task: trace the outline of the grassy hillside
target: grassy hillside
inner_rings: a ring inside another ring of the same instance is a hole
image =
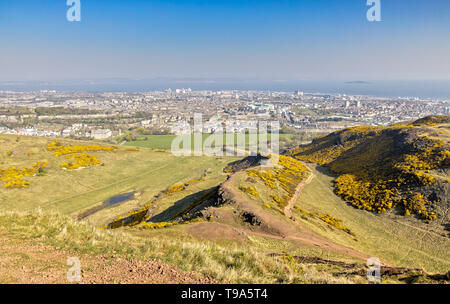
[[[450,268],[450,255],[448,249],[450,245],[450,239],[438,231],[434,231],[429,225],[419,220],[410,217],[406,218],[400,214],[376,214],[355,208],[335,195],[333,191],[333,181],[334,177],[324,173],[320,167],[310,166],[316,177],[307,185],[303,189],[296,203],[294,214],[303,224],[317,233],[340,243],[359,250],[379,259],[387,264],[406,267],[421,268],[431,272],[447,272]],[[335,227],[329,225],[317,218],[304,212],[329,214],[342,221],[342,225],[348,228],[355,235],[353,237]]]
[[[67,257],[75,256],[80,258],[83,271],[81,283],[92,283],[139,282],[132,279],[143,270],[138,265],[146,265],[151,268],[156,263],[157,267],[155,271],[159,274],[163,268],[166,274],[178,274],[176,281],[149,273],[148,275],[162,283],[209,283],[213,282],[226,283],[310,283],[314,284],[353,283],[367,283],[365,276],[366,270],[363,264],[336,261],[336,254],[318,256],[320,250],[301,248],[292,249],[294,244],[285,241],[277,242],[255,236],[245,242],[210,241],[196,238],[179,227],[166,230],[146,231],[115,230],[111,231],[99,230],[86,223],[76,222],[71,218],[53,213],[38,211],[33,213],[13,212],[0,212],[0,237],[3,241],[0,247],[0,259],[4,260],[4,250],[18,262],[22,270],[26,269],[25,276],[11,269],[0,273],[0,282],[7,283],[28,282],[67,283],[65,276],[67,269],[65,264]],[[444,282],[445,278],[439,275],[430,275],[418,270],[411,270],[383,268],[383,283],[403,283],[407,282],[426,283]],[[8,259],[9,263],[0,265],[2,270],[15,265]],[[130,275],[129,271],[130,267],[139,273]],[[198,279],[198,274],[208,279]]]
[[[248,243],[220,243],[195,239],[181,229],[161,231],[146,232],[145,236],[127,231],[102,231],[84,223],[78,223],[69,218],[52,213],[41,212],[29,213],[2,212],[0,216],[0,234],[14,240],[20,239],[22,243],[51,245],[54,249],[66,251],[72,255],[93,256],[103,255],[143,260],[152,259],[158,259],[177,266],[186,271],[193,271],[207,275],[221,282],[246,283],[351,283],[349,279],[335,277],[323,267],[316,268],[314,265],[300,264],[288,258],[268,256],[265,251],[256,246],[248,247]],[[337,267],[324,267],[330,270]]]
[[[335,177],[328,174],[330,168],[316,167],[287,156],[281,156],[276,168],[260,167],[263,157],[241,159],[233,157],[175,157],[170,153],[154,149],[107,145],[94,142],[0,135],[0,208],[0,238],[19,255],[27,255],[29,267],[63,269],[62,264],[52,265],[25,252],[40,244],[45,245],[43,257],[58,251],[58,259],[73,254],[82,256],[90,267],[86,272],[86,279],[93,282],[112,282],[121,279],[104,272],[104,257],[110,257],[109,263],[121,265],[120,257],[135,265],[150,263],[148,267],[166,263],[185,278],[184,282],[196,282],[197,274],[206,280],[228,283],[365,283],[365,258],[375,256],[385,262],[383,282],[441,282],[444,277],[426,274],[449,271],[448,238],[444,235],[438,218],[430,224],[390,212],[380,215],[355,208],[341,200],[333,191]],[[332,140],[344,138],[340,151],[327,154],[327,164],[345,164],[356,166],[344,156],[359,150],[360,164],[374,161],[363,152],[367,145],[345,144],[357,139],[360,144],[368,134],[371,141],[381,138],[374,146],[380,151],[392,151],[391,145],[380,145],[391,133],[384,131],[373,134],[365,129],[354,138],[345,131],[341,135],[332,134],[299,149],[316,149],[312,152],[295,151],[298,158],[324,153],[324,146],[333,148]],[[442,126],[426,120],[426,125],[406,127],[434,140],[444,137],[433,130]],[[446,179],[446,171],[438,167],[425,172],[439,180]],[[11,282],[32,280],[0,275],[0,281]],[[122,195],[127,198],[113,206],[108,203]],[[381,169],[387,157],[383,156],[375,160]],[[0,262],[6,258],[6,249],[0,246]],[[157,282],[173,282],[167,278],[154,278]],[[390,268],[389,265],[409,267],[405,269]],[[33,279],[39,280],[39,270]]]
[[[141,135],[136,138],[136,140],[126,142],[124,146],[131,146],[142,147],[151,149],[155,149],[170,150],[173,140],[178,136],[174,135]],[[256,145],[258,142],[258,140],[251,140],[249,135],[245,133],[244,138],[246,148],[249,144]],[[288,140],[294,136],[293,134],[280,134],[279,137],[280,141],[284,140]],[[202,145],[209,137],[214,136],[214,134],[202,134]],[[234,143],[238,143],[238,136],[235,134],[233,134]],[[227,139],[224,134],[223,139],[223,143],[225,144]],[[266,139],[270,140],[271,136],[272,135],[268,134]],[[191,147],[193,147],[193,138],[191,141]],[[183,147],[183,145],[180,146]]]
[[[292,150],[288,153],[298,159],[309,162],[313,162],[326,167],[335,176],[334,185],[336,194],[357,208],[377,213],[384,213],[391,210],[407,215],[413,215],[426,221],[430,222],[436,219],[445,227],[449,222],[448,209],[450,205],[449,199],[450,187],[449,181],[450,153],[449,141],[450,137],[450,117],[432,117],[412,123],[398,124],[387,127],[356,127],[342,130],[315,140],[310,144]]]
[[[136,151],[123,147],[119,150],[107,152],[102,151],[89,153],[99,159],[102,164],[74,170],[67,170],[60,165],[68,161],[65,156],[55,156],[54,151],[49,151],[47,145],[54,141],[50,139],[34,137],[22,137],[4,135],[0,137],[0,168],[6,170],[12,167],[24,168],[29,167],[39,161],[44,161],[48,163],[43,173],[23,178],[31,184],[26,188],[10,188],[0,187],[1,196],[0,202],[4,210],[31,210],[39,207],[44,209],[57,211],[75,216],[90,208],[100,205],[109,198],[122,193],[136,192],[134,199],[103,211],[103,216],[100,220],[100,224],[136,206],[144,205],[162,190],[174,184],[202,176],[206,169],[210,172],[205,180],[205,188],[211,184],[218,184],[226,178],[221,169],[236,158],[196,157],[176,157],[169,153],[157,152],[146,149]],[[93,142],[85,142],[62,140],[61,143],[67,146],[90,146]]]

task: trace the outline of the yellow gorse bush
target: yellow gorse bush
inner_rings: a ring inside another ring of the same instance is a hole
[[[294,206],[294,210],[295,209],[305,216],[308,216],[322,220],[323,222],[327,223],[330,228],[336,228],[345,232],[353,236],[355,236],[355,235],[352,231],[342,224],[342,220],[332,216],[332,215],[328,214],[324,214],[317,212],[309,212],[300,208],[299,206]]]
[[[65,162],[60,165],[61,168],[64,168],[69,170],[73,170],[86,167],[99,165],[101,163],[96,156],[87,154],[74,154],[69,157],[66,156],[66,159],[71,159],[71,158],[75,161],[71,162]]]
[[[53,152],[56,157],[63,156],[67,159],[74,159],[70,162],[65,162],[60,165],[61,168],[69,170],[75,170],[81,168],[85,168],[91,166],[96,166],[101,164],[100,160],[94,155],[88,154],[86,152],[113,152],[119,150],[120,148],[115,146],[109,147],[105,146],[85,145],[81,145],[67,146],[57,141],[55,141],[48,144],[47,147],[48,150]]]
[[[7,169],[0,169],[0,180],[5,188],[28,188],[31,184],[25,180],[24,181],[24,177],[28,177],[42,172],[44,168],[48,166],[48,162],[44,161],[39,161],[30,167],[20,168],[14,166]]]
[[[57,141],[55,141],[48,144],[47,147],[49,151],[53,151],[55,156],[57,157],[59,156],[73,154],[89,152],[113,152],[119,150],[120,148],[116,146],[110,146],[112,147],[104,146],[86,145],[82,145],[66,146]]]
[[[133,226],[137,226],[142,223],[149,220],[147,214],[150,207],[151,207],[163,197],[161,195],[154,198],[140,209],[129,211],[128,215],[125,219],[121,216],[115,219],[110,223],[102,227],[104,229],[114,229],[125,226],[131,227]],[[172,195],[175,193],[182,191],[191,184],[205,180],[206,176],[206,172],[198,179],[193,179],[186,182],[182,184],[173,185],[169,187],[161,192],[164,195]],[[172,218],[175,218],[184,214],[190,211],[195,205],[200,203],[204,200],[209,199],[213,192],[212,190],[211,192],[207,192],[204,196],[200,198],[198,202],[191,205],[188,209],[181,211]],[[154,227],[158,228],[157,226]]]
[[[190,186],[192,184],[205,180],[206,177],[204,173],[199,179],[193,179],[186,182],[182,184],[176,184],[171,186],[164,190],[163,191],[164,194],[170,194],[182,191],[186,189],[186,187]]]
[[[245,193],[246,193],[252,196],[257,197],[259,196],[259,194],[253,186],[248,187],[244,187],[242,185],[239,189]]]
[[[415,214],[429,221],[433,220],[437,215],[431,211],[432,202],[419,193],[419,188],[435,184],[438,180],[428,173],[433,170],[450,166],[450,152],[448,148],[442,141],[431,139],[426,136],[411,137],[402,151],[395,150],[396,140],[400,139],[415,127],[411,125],[395,125],[388,127],[355,127],[336,132],[317,140],[310,144],[291,150],[289,154],[301,160],[318,163],[320,165],[325,165],[338,176],[334,181],[334,186],[336,194],[357,208],[377,213],[383,213],[397,206],[403,207],[405,215]]]
[[[288,156],[283,155],[279,155],[277,167],[270,169],[265,169],[261,168],[257,169],[251,169],[247,171],[247,176],[259,178],[268,188],[275,190],[279,190],[280,188],[284,190],[285,194],[281,195],[275,193],[271,195],[273,200],[279,207],[284,208],[289,200],[295,193],[298,184],[306,178],[311,173],[300,161]],[[251,189],[243,187],[241,190],[254,196],[258,196],[250,193],[254,193]]]

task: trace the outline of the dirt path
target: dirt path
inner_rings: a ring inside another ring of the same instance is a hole
[[[441,238],[445,240],[448,240],[448,237],[444,236],[433,231],[423,229],[419,227],[415,226],[396,220],[391,220],[397,224],[422,232]],[[331,187],[318,178],[319,179],[316,179],[323,188],[333,196],[336,196]],[[312,172],[313,170],[308,167]],[[344,201],[341,202],[345,203]]]
[[[284,213],[289,219],[293,219],[292,212],[292,210],[303,188],[311,182],[315,176],[313,172],[313,171],[308,168],[310,172],[310,174],[306,180],[299,183],[296,188],[295,194],[289,200],[287,205],[284,209]]]
[[[366,260],[372,256],[361,252],[350,247],[345,246],[334,242],[311,231],[307,231],[301,232],[295,234],[284,236],[280,236],[260,231],[257,231],[246,228],[237,228],[246,235],[252,235],[274,239],[281,240],[290,240],[298,242],[300,244],[307,246],[311,246],[344,254],[361,259],[362,260]],[[386,266],[391,266],[384,263],[382,264]]]
[[[238,229],[247,234],[254,235],[281,240],[293,240],[305,246],[312,246],[341,253],[365,260],[371,256],[355,249],[333,242],[333,241],[314,232],[302,224],[298,221],[291,221],[288,223],[266,212],[254,202],[244,196],[242,192],[235,189],[232,185],[236,184],[240,173],[236,173],[229,178],[227,182],[222,185],[231,196],[231,198],[235,203],[238,209],[248,210],[262,218],[267,226],[271,227],[273,231],[277,231],[280,233],[273,233],[259,229],[256,226],[255,229],[241,227]],[[314,177],[311,173],[309,183]],[[306,184],[306,180],[301,187],[302,189]]]
[[[135,259],[125,259],[119,256],[94,256],[70,253],[64,250],[58,250],[50,246],[40,244],[35,245],[25,241],[13,238],[9,235],[1,234],[0,239],[0,284],[8,283],[13,284],[69,284],[67,273],[72,266],[67,266],[67,258],[72,257],[78,257],[80,261],[81,279],[78,283],[87,284],[95,283],[104,284],[114,283],[129,284],[205,284],[216,283],[213,279],[195,273],[182,271],[157,259],[151,259],[143,261]]]

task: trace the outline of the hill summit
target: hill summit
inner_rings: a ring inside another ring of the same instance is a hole
[[[438,217],[448,226],[448,218],[450,183],[449,185],[450,148],[449,142],[450,134],[450,116],[430,116],[411,122],[396,124],[384,127],[372,127],[368,126],[347,128],[316,139],[309,144],[300,146],[287,152],[290,156],[303,161],[314,163],[327,168],[330,173],[335,176],[334,183],[334,190],[336,194],[357,208],[377,213],[383,213],[393,209],[404,215],[414,215],[428,222],[432,221]]]

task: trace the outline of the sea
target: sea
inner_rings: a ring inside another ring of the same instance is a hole
[[[166,78],[139,79],[112,78],[114,79],[93,79],[54,81],[16,81],[0,82],[0,91],[14,91],[25,92],[30,91],[53,90],[67,92],[139,92],[160,91],[171,89],[191,88],[193,90],[247,90],[281,92],[288,92],[301,91],[307,93],[361,95],[378,97],[407,98],[419,98],[437,100],[450,100],[450,80],[374,80],[370,81],[362,80],[318,80],[285,80],[281,79],[269,80],[237,79]]]

